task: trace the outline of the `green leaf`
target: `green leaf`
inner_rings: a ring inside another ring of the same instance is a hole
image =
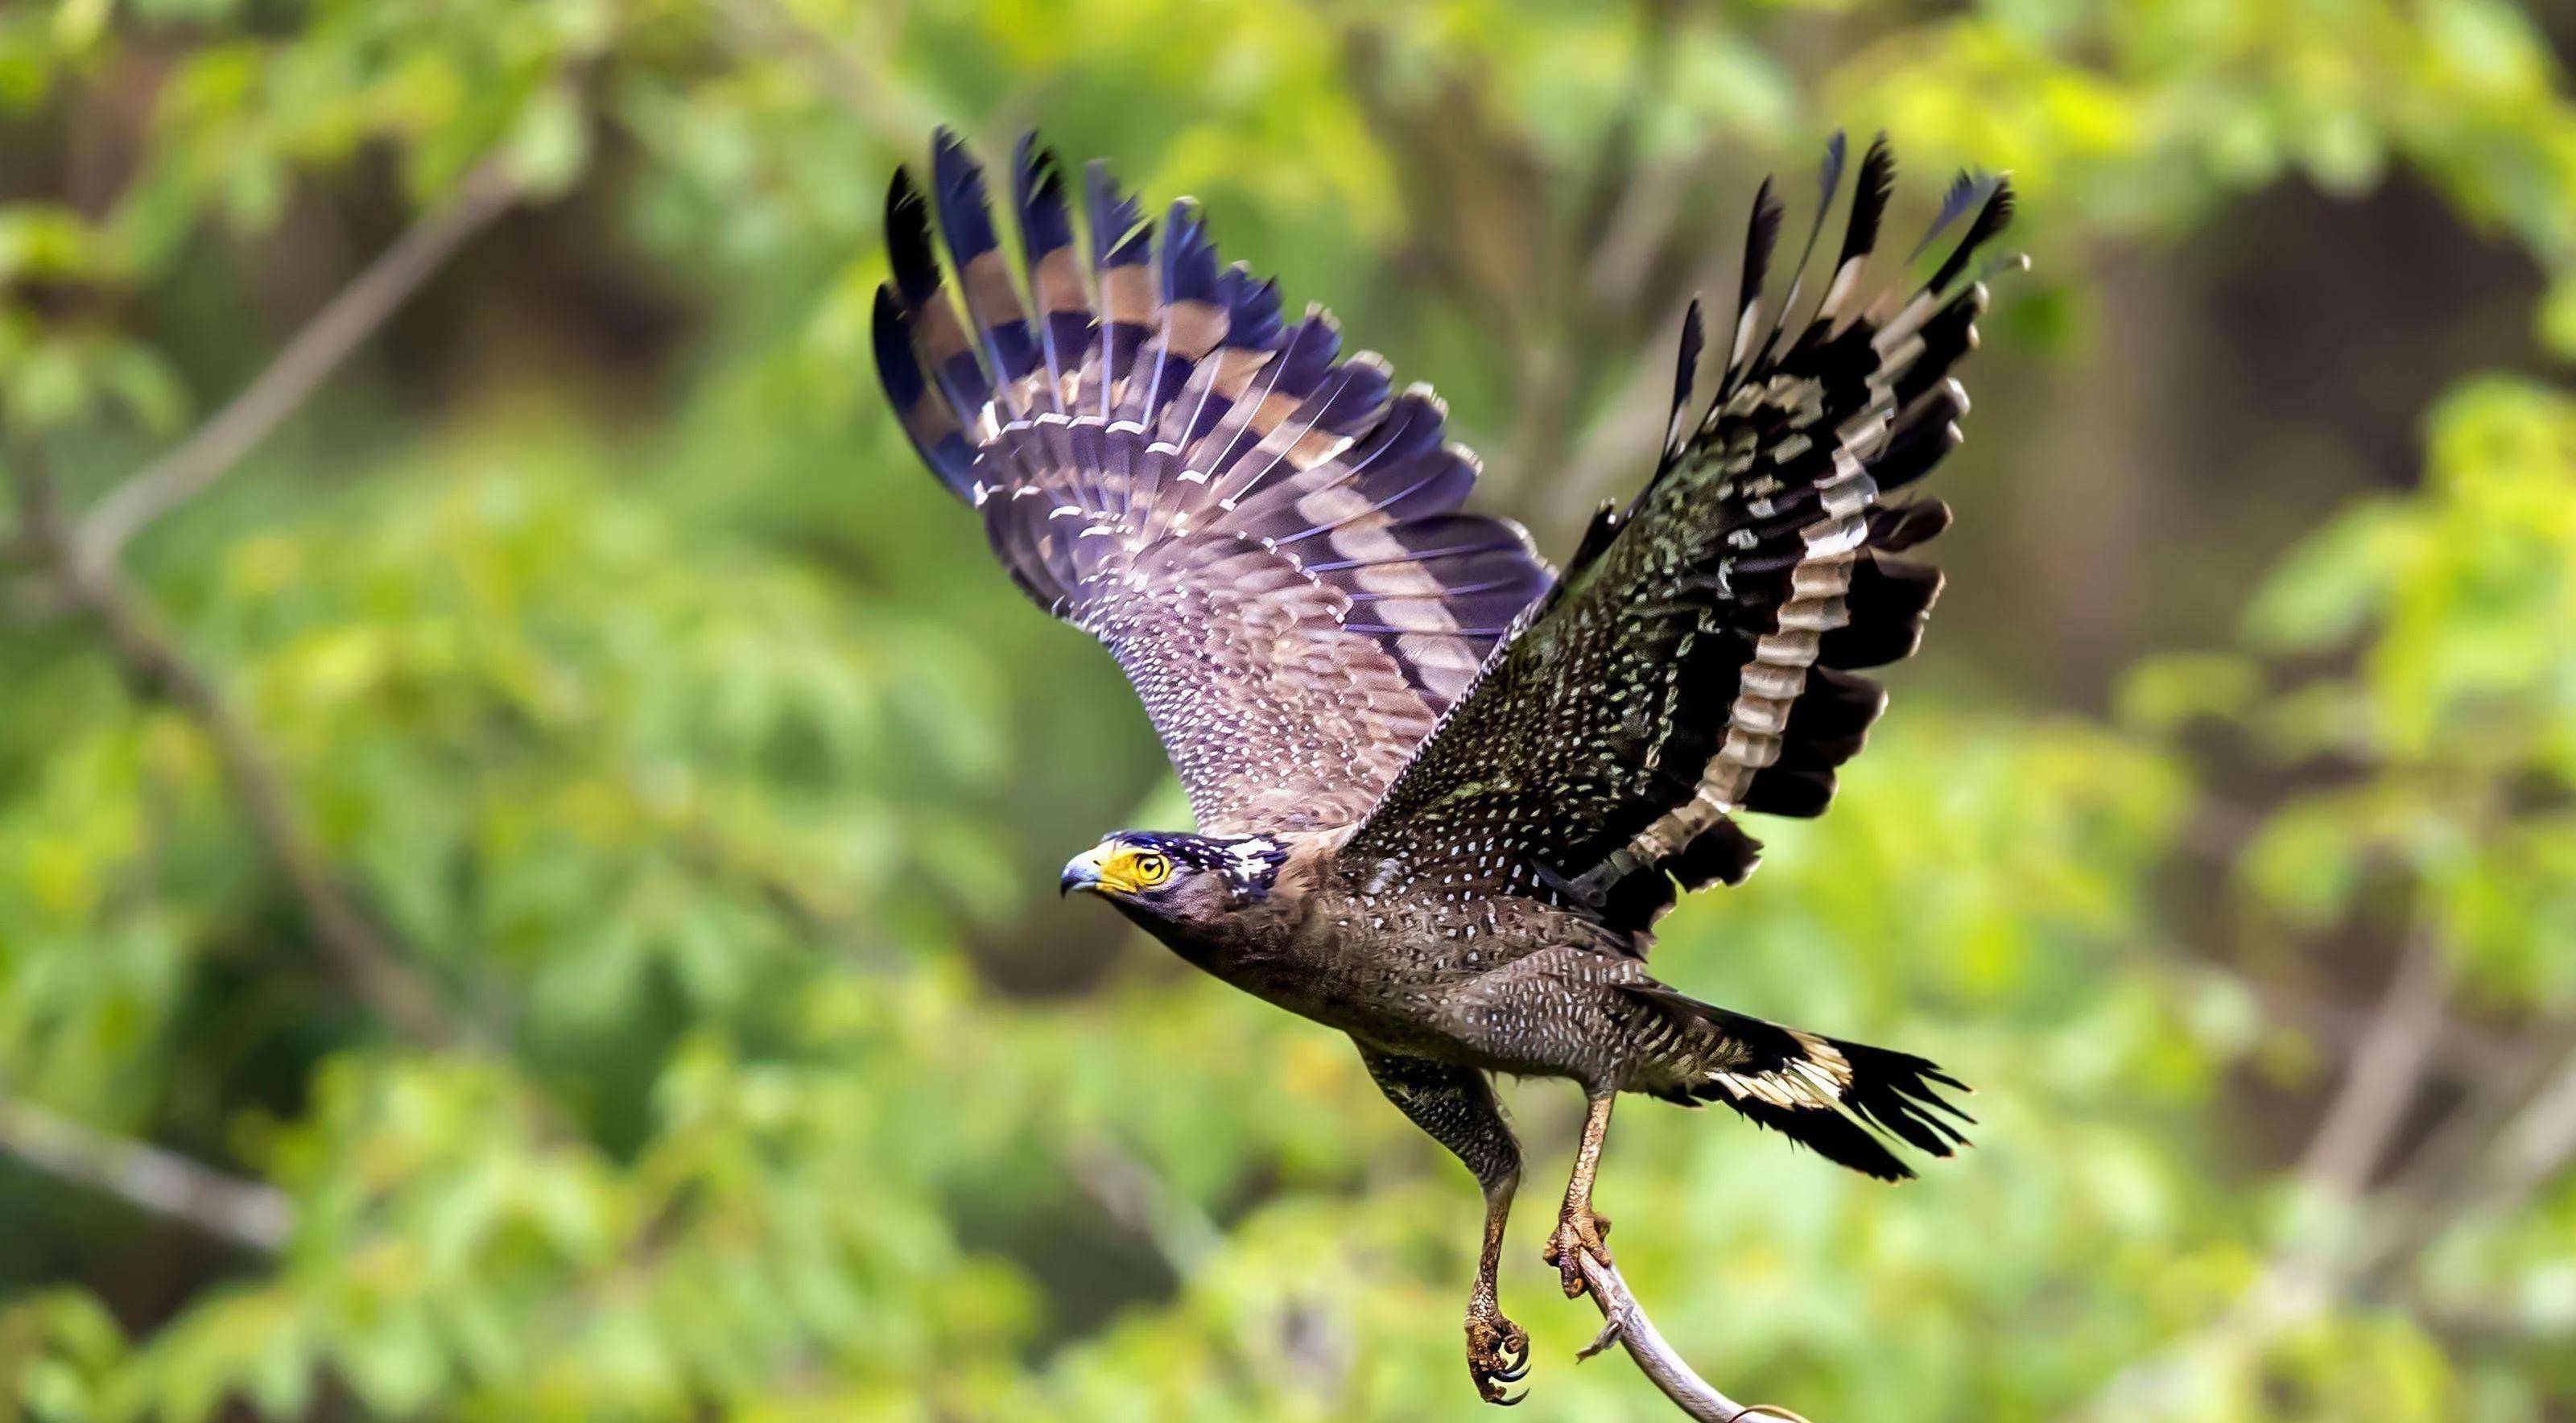
[[[2538,315],[2538,337],[2548,351],[2563,361],[2576,361],[2576,269],[2562,269],[2551,278]]]
[[[588,158],[590,119],[569,89],[552,88],[541,91],[526,107],[504,150],[515,182],[533,201],[558,196],[579,181]]]
[[[2410,560],[2420,535],[2420,523],[2409,509],[2386,500],[2358,504],[2336,517],[2323,531],[2305,540],[2259,589],[2245,616],[2246,635],[2260,649],[2275,651],[2319,651],[2350,643],[2375,614],[2384,610],[2393,582]]]

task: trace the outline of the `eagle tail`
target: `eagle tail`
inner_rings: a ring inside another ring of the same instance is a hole
[[[1781,1132],[1838,1164],[1888,1182],[1911,1179],[1915,1174],[1886,1144],[1889,1138],[1944,1159],[1967,1142],[1959,1127],[1974,1120],[1943,1097],[1939,1089],[1971,1090],[1923,1057],[1814,1034],[1704,1003],[1655,983],[1627,988],[1652,1010],[1651,1049],[1630,1085],[1684,1106],[1721,1102],[1757,1125]]]

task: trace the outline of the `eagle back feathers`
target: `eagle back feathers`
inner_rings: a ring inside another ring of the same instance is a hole
[[[875,341],[882,382],[916,450],[945,485],[980,508],[990,543],[1016,583],[1044,607],[1101,638],[1135,684],[1205,827],[1213,833],[1351,824],[1373,803],[1552,575],[1516,524],[1459,510],[1478,472],[1474,455],[1445,437],[1445,408],[1426,386],[1396,391],[1385,361],[1367,352],[1344,358],[1339,326],[1319,308],[1287,321],[1276,285],[1220,261],[1193,203],[1173,203],[1159,234],[1097,162],[1086,171],[1079,224],[1054,157],[1023,138],[1012,165],[1019,260],[1006,258],[980,169],[952,133],[935,140],[930,204],[902,171],[895,176],[885,221],[894,280],[878,292]],[[930,224],[932,207],[955,276],[942,272]]]

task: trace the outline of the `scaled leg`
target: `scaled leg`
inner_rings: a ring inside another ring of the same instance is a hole
[[[1505,1395],[1502,1387],[1527,1373],[1527,1334],[1499,1311],[1496,1280],[1505,1227],[1519,1175],[1520,1152],[1484,1074],[1475,1069],[1379,1052],[1363,1045],[1361,1054],[1377,1086],[1410,1120],[1458,1156],[1475,1176],[1484,1194],[1486,1209],[1477,1276],[1466,1311],[1465,1326],[1469,1370],[1483,1399],[1492,1403],[1514,1404],[1527,1394]]]

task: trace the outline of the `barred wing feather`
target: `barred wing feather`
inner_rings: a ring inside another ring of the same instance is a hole
[[[1968,268],[2011,215],[2011,190],[1999,179],[1961,177],[1917,254],[1964,216],[1969,228],[1924,284],[1866,303],[1860,298],[1894,171],[1883,137],[1863,157],[1842,248],[1805,323],[1789,323],[1802,282],[1794,278],[1773,322],[1763,321],[1764,280],[1781,213],[1765,184],[1750,227],[1740,304],[1706,414],[1689,416],[1700,337],[1696,308],[1686,328],[1666,453],[1644,492],[1624,510],[1605,506],[1559,583],[1423,746],[1341,853],[1386,891],[1527,895],[1589,914],[1643,950],[1653,923],[1683,889],[1742,880],[1760,847],[1733,822],[1736,811],[1819,815],[1885,699],[1863,670],[1910,656],[1942,579],[1935,568],[1897,556],[1946,528],[1949,511],[1937,501],[1896,502],[1955,445],[1967,400],[1949,370],[1971,346],[1987,293]],[[1818,225],[1841,182],[1844,149],[1837,138],[1824,164]]]
[[[1349,825],[1375,802],[1552,574],[1516,524],[1459,510],[1478,472],[1474,455],[1445,437],[1445,409],[1426,386],[1396,391],[1385,362],[1367,353],[1344,358],[1337,324],[1319,308],[1287,321],[1276,285],[1220,261],[1193,204],[1174,203],[1157,233],[1099,163],[1089,166],[1077,208],[1053,156],[1024,138],[1011,172],[1019,256],[1007,257],[979,165],[946,130],[934,142],[931,201],[898,171],[885,223],[894,279],[877,296],[875,353],[887,393],[917,451],[942,483],[980,508],[990,543],[1015,582],[1043,607],[1100,638],[1137,690],[1208,833]],[[945,242],[953,278],[940,267],[934,242]]]

